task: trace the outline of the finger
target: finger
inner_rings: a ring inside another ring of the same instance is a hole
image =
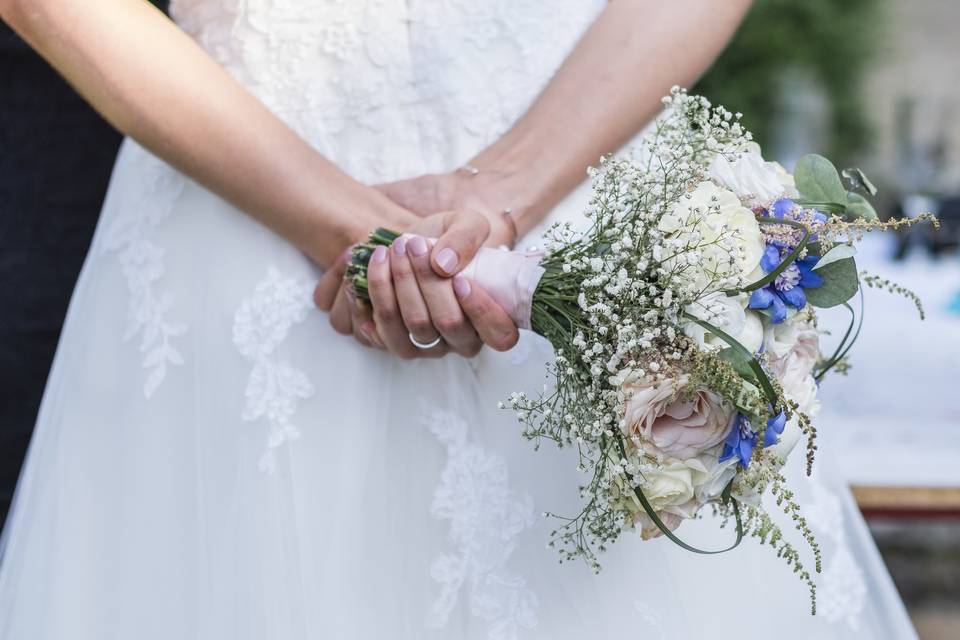
[[[449,277],[457,273],[472,260],[477,251],[485,242],[490,232],[490,224],[484,215],[465,210],[445,213],[442,218],[444,231],[438,239],[431,252],[431,266],[439,276]]]
[[[331,266],[323,275],[315,288],[314,295],[314,303],[321,311],[330,312],[333,307],[335,300],[343,282],[344,275],[351,255],[351,250],[347,249]]]
[[[373,309],[373,321],[379,337],[390,352],[402,358],[416,357],[414,345],[410,342],[407,330],[403,322],[393,285],[387,246],[378,246],[374,251],[369,262],[367,272],[368,289]]]
[[[347,285],[343,284],[336,296],[335,300],[329,315],[329,320],[332,327],[339,333],[346,335],[350,335],[354,332],[350,308],[353,303],[351,300],[352,293]]]
[[[425,239],[419,236],[412,236],[407,243],[407,254],[421,292],[426,303],[432,324],[454,352],[469,357],[477,354],[482,345],[476,333],[461,309],[452,288],[451,280],[437,275],[431,266],[429,247]]]
[[[390,254],[390,264],[393,284],[403,323],[409,335],[422,344],[433,343],[439,336],[431,321],[430,314],[408,257],[407,245],[409,240],[402,236],[393,242]],[[430,349],[417,348],[416,355],[420,357],[435,357],[446,353],[446,345],[442,343]]]
[[[470,321],[483,343],[498,351],[506,351],[515,346],[519,338],[519,333],[515,323],[506,311],[484,290],[466,278],[458,275],[453,278],[453,288],[463,311]]]
[[[351,319],[354,338],[361,344],[365,346],[384,349],[384,345],[376,333],[372,315],[372,310],[370,304],[353,296],[353,303],[350,308]]]

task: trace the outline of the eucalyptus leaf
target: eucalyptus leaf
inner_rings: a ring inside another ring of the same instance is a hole
[[[812,270],[818,270],[832,263],[842,259],[851,258],[856,254],[856,250],[852,245],[846,244],[838,244],[829,250],[816,264]]]
[[[823,283],[820,287],[804,289],[808,303],[815,307],[822,308],[828,308],[840,305],[848,301],[857,293],[859,286],[858,272],[854,258],[850,257],[834,261],[817,270],[818,274],[823,278]]]
[[[877,213],[873,206],[862,196],[856,193],[849,193],[845,219],[850,220],[862,219],[868,221],[876,220],[878,217]]]
[[[873,197],[877,194],[877,189],[867,177],[861,169],[855,168],[848,168],[843,170],[842,174],[850,183],[853,189],[862,191]]]
[[[847,192],[835,167],[829,160],[822,156],[815,154],[810,154],[802,156],[796,166],[794,173],[796,187],[803,198],[814,202],[831,203],[843,206],[848,202]]]

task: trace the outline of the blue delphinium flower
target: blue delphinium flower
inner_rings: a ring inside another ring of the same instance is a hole
[[[787,305],[799,310],[804,308],[807,302],[804,290],[822,286],[823,278],[812,269],[821,256],[809,255],[803,259],[795,261],[780,272],[774,281],[751,294],[749,305],[751,309],[769,309],[771,320],[775,325],[781,323],[787,318]],[[760,263],[762,269],[767,273],[774,271],[795,247],[785,246],[782,241],[773,240],[768,242]],[[796,219],[804,211],[793,201],[783,197],[772,205],[769,212],[772,217],[782,219]],[[823,222],[827,219],[824,214],[814,211],[811,217],[818,222]]]
[[[730,432],[725,441],[719,461],[723,462],[732,458],[736,457],[744,468],[748,468],[751,457],[759,435],[753,428],[749,418],[738,411],[734,417]],[[768,419],[767,427],[764,433],[764,449],[777,443],[784,430],[786,422],[785,412],[781,410],[777,415]]]
[[[775,324],[783,323],[787,316],[787,305],[799,310],[805,307],[806,303],[805,289],[821,287],[823,283],[822,277],[813,270],[820,257],[809,255],[803,259],[795,261],[780,272],[774,280],[763,287],[752,292],[749,302],[749,309],[770,309],[771,321]],[[761,268],[767,273],[773,272],[792,249],[779,247],[769,242],[761,260]]]
[[[793,200],[788,198],[781,198],[776,201],[770,206],[769,213],[771,216],[779,219],[789,219],[798,220],[805,217],[806,212],[811,212],[811,217],[814,222],[823,223],[828,219],[826,215],[813,209],[805,210]],[[810,242],[816,242],[816,236],[812,236]]]

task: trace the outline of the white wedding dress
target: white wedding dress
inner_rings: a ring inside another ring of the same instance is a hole
[[[284,640],[668,638],[912,638],[915,633],[862,520],[843,485],[822,473],[803,479],[801,453],[791,466],[805,510],[825,549],[817,617],[809,616],[807,589],[770,550],[748,541],[731,553],[708,557],[691,554],[662,539],[646,543],[627,535],[606,556],[599,576],[579,564],[559,565],[554,551],[545,548],[552,524],[540,512],[575,513],[577,476],[571,457],[548,448],[535,453],[511,415],[495,407],[510,391],[541,386],[546,343],[528,334],[511,353],[405,363],[336,335],[310,301],[319,270],[283,240],[128,139],[120,153],[95,239],[76,288],[11,517],[0,546],[0,638],[6,640]],[[606,3],[595,0],[173,0],[172,13],[181,27],[307,141],[357,179],[374,183],[453,168],[502,134],[525,109]],[[684,524],[678,532],[698,545],[716,548],[728,543],[731,533],[709,520]],[[587,197],[582,188],[554,216],[576,219]]]

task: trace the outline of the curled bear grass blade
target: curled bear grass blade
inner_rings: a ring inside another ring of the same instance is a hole
[[[711,550],[700,549],[685,542],[673,533],[659,517],[643,491],[638,487],[634,487],[634,492],[644,510],[663,535],[672,542],[684,549],[691,552],[704,555],[712,555],[724,553],[732,550],[740,545],[744,537],[744,530],[739,506],[736,500],[731,498],[733,479],[726,486],[721,495],[724,504],[730,504],[734,514],[737,534],[734,542],[726,548]],[[616,437],[617,446],[623,459],[627,457],[622,438]]]
[[[810,231],[807,226],[799,222],[792,220],[773,218],[758,218],[757,223],[763,225],[782,225],[794,227],[802,230],[804,235],[801,240],[793,250],[781,260],[777,267],[762,278],[746,286],[739,290],[732,290],[725,292],[729,295],[735,295],[742,292],[747,293],[761,288],[771,283],[788,267],[799,257],[801,253],[806,247],[810,238]]]

